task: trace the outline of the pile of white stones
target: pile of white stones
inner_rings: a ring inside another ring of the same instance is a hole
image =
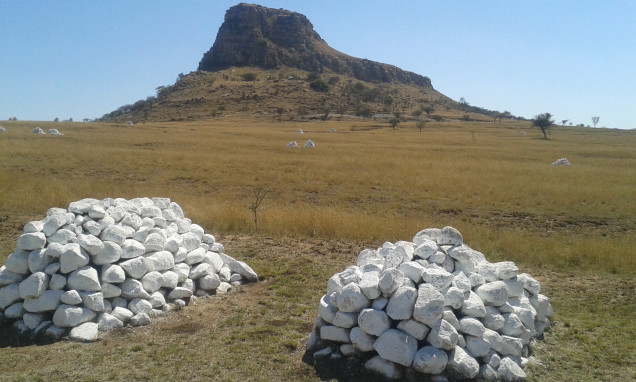
[[[0,132],[6,132],[6,129],[2,126],[0,126]]]
[[[483,254],[465,245],[461,234],[452,227],[423,229],[409,242],[386,243],[377,250],[365,249],[358,256],[357,263],[329,278],[326,294],[321,298],[313,330],[307,344],[307,350],[315,361],[357,358],[369,371],[393,380],[408,376],[415,380],[433,378],[437,381],[474,379],[513,381],[524,380],[526,376],[524,370],[535,339],[540,338],[549,326],[553,312],[547,297],[540,294],[540,284],[528,274],[519,274],[517,265],[508,261],[489,263]]]
[[[161,314],[176,306],[183,307],[193,298],[225,293],[235,286],[258,280],[258,276],[248,265],[225,254],[223,245],[201,227],[185,217],[181,207],[167,198],[139,198],[128,200],[120,199],[85,199],[70,203],[68,209],[51,208],[44,219],[27,223],[17,241],[16,250],[9,255],[4,266],[0,267],[0,319],[12,320],[19,333],[43,334],[58,339],[68,334],[71,340],[92,341],[96,339],[99,331],[107,331],[128,325],[139,326],[150,323],[150,318]]]
[[[571,165],[570,161],[566,158],[560,158],[552,163],[552,165]]]
[[[51,135],[64,135],[57,130],[57,129],[49,129],[46,134]]]

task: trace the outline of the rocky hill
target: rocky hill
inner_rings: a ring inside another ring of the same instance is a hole
[[[282,67],[291,67],[313,72],[321,73],[328,71],[368,82],[382,82],[387,83],[396,82],[428,88],[432,88],[430,78],[402,70],[394,66],[348,56],[331,48],[327,44],[314,29],[310,21],[302,14],[281,9],[273,9],[253,4],[240,4],[229,9],[212,48],[204,55],[197,69],[212,72],[233,67],[251,66],[266,69],[278,69]]]
[[[100,120],[124,122],[186,120],[226,117],[268,117],[283,119],[327,118],[337,115],[343,118],[391,118],[395,116],[417,118],[423,115],[434,118],[492,119],[495,112],[455,102],[434,89],[429,78],[390,65],[349,56],[330,47],[313,28],[311,22],[303,15],[295,12],[242,3],[228,9],[212,48],[203,55],[197,70],[186,75],[180,74],[175,84],[157,87],[157,94],[104,115]]]

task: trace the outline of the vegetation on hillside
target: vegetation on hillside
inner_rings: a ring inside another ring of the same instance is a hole
[[[413,120],[419,118],[420,114],[426,114],[426,118],[432,118],[433,111],[439,116],[447,119],[468,120],[501,122],[502,119],[523,119],[514,116],[509,112],[500,112],[456,102],[434,90],[396,83],[367,82],[332,73],[309,72],[290,68],[267,70],[246,67],[229,69],[216,72],[193,72],[187,75],[181,75],[173,85],[157,87],[155,95],[121,107],[102,116],[98,121],[117,122],[168,121],[199,120],[232,116],[240,116],[248,118],[271,118],[281,106],[287,111],[286,120],[305,120],[317,115],[324,115],[326,111],[341,118],[383,118],[390,119],[389,115],[398,112]]]

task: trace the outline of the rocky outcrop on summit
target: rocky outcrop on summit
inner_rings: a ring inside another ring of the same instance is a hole
[[[432,88],[430,79],[415,73],[402,70],[394,66],[349,56],[331,48],[327,44],[314,29],[307,17],[301,14],[281,9],[273,9],[253,4],[239,4],[226,11],[224,22],[219,29],[215,43],[203,57],[199,64],[198,70],[207,71],[217,71],[234,66],[238,67],[251,66],[267,69],[275,69],[285,66],[321,73],[327,70],[364,81],[394,82]]]

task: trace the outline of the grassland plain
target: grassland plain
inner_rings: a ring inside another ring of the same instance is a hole
[[[526,123],[429,122],[422,133],[406,122],[394,130],[379,122],[330,121],[311,123],[213,121],[129,125],[3,122],[8,131],[0,136],[0,264],[12,250],[24,223],[42,217],[48,208],[83,198],[166,196],[181,204],[188,217],[216,235],[230,253],[248,262],[265,280],[224,297],[206,300],[139,330],[118,332],[95,344],[60,343],[44,346],[0,349],[0,380],[210,380],[318,380],[315,370],[301,363],[304,344],[329,276],[353,263],[362,248],[379,246],[384,241],[409,240],[422,228],[451,225],[459,229],[470,246],[484,253],[490,261],[511,260],[540,280],[557,313],[553,330],[535,351],[540,363],[531,366],[530,380],[631,380],[636,377],[636,299],[634,295],[636,263],[636,132],[559,127],[547,142]],[[259,232],[255,233],[249,205],[258,188],[270,189],[259,215]],[[59,129],[65,136],[40,136],[29,133],[34,126]],[[308,139],[316,141],[317,149],[289,149],[284,146],[293,139],[301,144]],[[567,156],[573,166],[549,166],[552,161]],[[61,357],[76,359],[76,364],[59,362]]]

